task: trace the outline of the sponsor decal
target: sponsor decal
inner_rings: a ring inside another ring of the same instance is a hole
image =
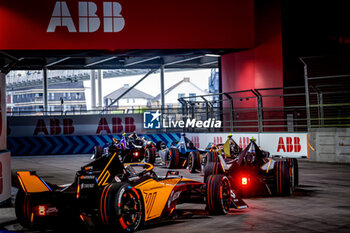
[[[204,121],[195,119],[193,119],[189,116],[186,116],[184,120],[177,120],[165,114],[160,113],[159,109],[158,111],[154,112],[144,112],[144,124],[143,124],[145,129],[150,129],[171,128],[221,128],[223,122],[214,118],[210,118]]]
[[[154,112],[144,112],[144,124],[143,124],[145,129],[159,129],[161,128],[161,124],[160,120],[161,114],[158,109],[158,111]]]
[[[299,152],[301,151],[300,138],[298,137],[285,137],[285,140],[284,137],[279,137],[278,145],[277,150],[277,152],[281,152],[279,151],[286,152]]]
[[[33,135],[35,136],[38,135],[73,135],[75,131],[74,123],[73,119],[69,118],[60,119],[54,118],[48,120],[49,125],[47,127],[45,119],[39,118],[36,123]],[[101,117],[99,120],[95,133],[100,134],[104,133],[109,134],[113,133],[114,134],[123,132],[128,133],[132,132],[136,130],[135,119],[132,117],[125,117],[123,122],[122,118],[114,117],[109,120],[112,122],[108,122],[107,118]]]
[[[146,216],[148,216],[149,217],[151,213],[152,209],[154,205],[155,200],[157,195],[157,192],[152,192],[154,193],[145,193],[146,212]]]
[[[57,1],[55,4],[50,21],[48,26],[46,32],[55,32],[57,27],[65,27],[69,32],[73,33],[75,32],[90,33],[98,31],[100,27],[102,22],[104,32],[118,32],[122,31],[125,25],[125,21],[121,13],[122,7],[120,3],[116,2],[102,2],[103,11],[103,15],[102,19],[97,13],[98,7],[95,2],[87,1],[78,1],[78,16],[79,26],[75,25],[68,6],[66,1]]]

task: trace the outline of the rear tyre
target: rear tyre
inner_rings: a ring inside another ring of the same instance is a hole
[[[143,223],[143,218],[144,214],[142,201],[140,196],[136,189],[131,185],[127,183],[113,183],[105,187],[102,193],[100,201],[100,212],[102,223],[112,229],[117,227],[124,232],[132,232],[139,228]]]
[[[152,164],[152,166],[155,162],[156,158],[156,149],[154,148],[147,148],[145,152],[145,162],[148,163]]]
[[[206,185],[206,200],[207,208],[210,214],[223,215],[228,213],[229,211],[230,206],[231,202],[231,197],[230,193],[231,191],[230,187],[230,183],[228,179],[225,175],[210,175],[207,180]]]
[[[31,224],[31,216],[32,210],[30,196],[25,193],[22,188],[19,188],[19,189],[16,196],[15,203],[15,213],[19,223],[24,227],[26,228],[30,228]]]
[[[294,174],[294,186],[295,188],[299,186],[299,174],[298,163],[297,159],[293,158],[295,159],[292,159],[293,168]]]
[[[195,173],[201,171],[201,168],[200,155],[199,151],[191,151],[188,158],[188,169],[191,173]]]
[[[224,174],[225,171],[221,163],[219,162],[208,162],[204,169],[204,182],[206,182],[208,177],[211,175],[222,174]]]
[[[215,151],[209,151],[207,154],[207,163],[212,162],[219,162],[219,160],[218,153]]]
[[[289,161],[277,161],[275,165],[275,186],[276,194],[278,195],[287,196],[291,195],[293,187],[292,185],[291,176],[291,167]]]
[[[180,157],[179,156],[179,152],[177,148],[170,148],[167,155],[167,159],[166,164],[167,168],[171,169],[175,169],[179,167],[179,161]]]

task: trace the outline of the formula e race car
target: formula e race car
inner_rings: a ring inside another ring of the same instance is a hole
[[[215,152],[223,156],[223,158],[235,158],[242,152],[242,148],[232,139],[232,135],[230,133],[225,143],[221,144],[209,143],[205,150],[207,153],[203,156],[202,163],[204,166],[208,161],[210,162],[214,162],[216,157],[214,156],[216,156]]]
[[[144,161],[148,163],[154,164],[156,160],[157,148],[155,143],[150,140],[147,140],[143,137],[138,137],[135,132],[127,137],[123,133],[121,141],[114,138],[111,144],[107,144],[107,146],[103,149],[99,146],[95,146],[95,151],[92,158],[97,158],[101,157],[103,153],[108,154],[108,147],[112,145],[113,146],[117,146],[124,151],[124,152],[120,158],[122,162],[137,162]]]
[[[177,171],[168,171],[165,177],[159,177],[153,170],[153,165],[146,163],[133,163],[123,164],[119,159],[119,154],[125,152],[119,148],[110,146],[107,154],[82,167],[76,174],[74,182],[68,185],[60,186],[47,183],[34,172],[22,171],[17,172],[18,179],[21,186],[16,197],[15,207],[16,215],[20,224],[27,228],[34,229],[43,229],[70,226],[70,230],[74,226],[86,227],[90,229],[107,230],[133,231],[145,224],[149,224],[171,216],[177,204],[184,203],[205,203],[210,214],[226,214],[230,208],[242,209],[248,206],[239,198],[231,188],[228,178],[224,174],[208,176],[206,184],[195,180],[183,178]]]
[[[201,160],[200,151],[194,146],[193,142],[186,137],[185,134],[182,134],[179,142],[173,142],[170,148],[166,147],[160,150],[159,154],[163,162],[165,162],[166,166],[170,169],[184,168],[187,167],[192,173],[201,171]]]
[[[269,195],[290,195],[298,185],[299,176],[298,169],[298,161],[294,158],[284,158],[280,156],[270,156],[269,152],[261,150],[257,145],[254,140],[251,140],[249,145],[235,158],[231,159],[230,158],[224,159],[221,155],[216,152],[213,152],[214,155],[212,160],[207,163],[204,170],[204,180],[206,181],[210,175],[217,174],[223,174],[229,178],[232,187],[242,196]]]

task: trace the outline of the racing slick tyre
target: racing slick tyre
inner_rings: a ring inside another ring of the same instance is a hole
[[[145,162],[154,165],[156,158],[156,149],[154,148],[147,148],[145,152]]]
[[[296,188],[299,184],[299,174],[298,163],[297,159],[293,158],[292,161],[292,166],[294,177],[294,188]]]
[[[291,167],[289,161],[277,161],[275,165],[275,186],[276,194],[278,195],[287,196],[291,195],[292,191],[292,187],[291,171]]]
[[[200,155],[199,151],[191,151],[188,157],[188,169],[191,173],[195,173],[201,171],[201,168]]]
[[[26,194],[21,187],[19,189],[16,196],[15,203],[15,213],[19,223],[23,226],[23,227],[28,228],[31,226],[31,214],[32,210],[30,198],[30,195],[26,195]]]
[[[179,152],[177,148],[170,148],[167,155],[167,159],[166,164],[167,168],[171,169],[175,169],[179,167],[179,158],[180,160]]]
[[[131,185],[127,183],[113,183],[106,186],[103,190],[100,201],[100,214],[102,222],[105,225],[111,230],[117,228],[124,232],[133,232],[142,225],[144,220],[143,218],[144,214],[142,201],[140,196],[137,190]]]
[[[225,175],[220,174],[218,175],[210,175],[207,180],[206,185],[206,200],[207,208],[209,212],[209,214],[223,215],[228,213],[231,203],[231,192],[230,183],[228,179]]]
[[[209,151],[207,154],[207,163],[212,162],[219,162],[219,160],[218,153],[215,151]]]
[[[208,162],[204,169],[204,182],[206,182],[208,177],[211,175],[222,174],[224,174],[225,171],[223,166],[222,166],[221,162]]]

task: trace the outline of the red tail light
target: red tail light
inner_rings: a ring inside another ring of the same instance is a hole
[[[134,152],[134,156],[137,157],[139,156],[139,152]]]
[[[45,216],[46,214],[46,207],[44,206],[40,206],[42,205],[38,206],[38,214],[41,216]]]
[[[242,185],[247,185],[248,183],[248,178],[246,177],[242,177]]]

